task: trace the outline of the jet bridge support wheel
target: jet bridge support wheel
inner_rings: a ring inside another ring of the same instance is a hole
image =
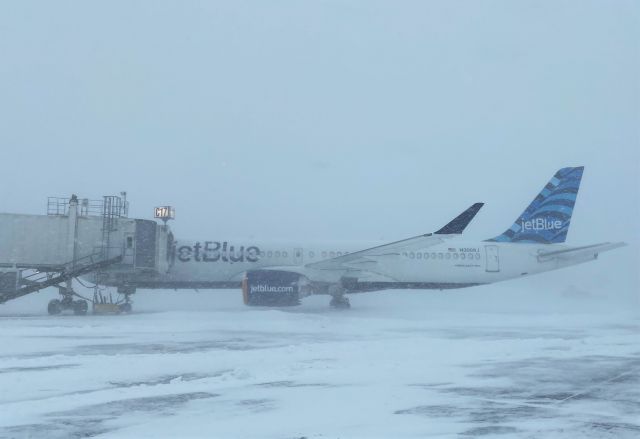
[[[88,311],[88,304],[86,300],[82,299],[74,300],[75,293],[71,286],[71,282],[67,281],[66,286],[61,285],[57,285],[58,291],[60,295],[60,299],[54,299],[49,302],[48,311],[50,315],[59,314],[65,310],[71,310],[76,315],[86,315]]]
[[[88,310],[88,304],[86,300],[77,300],[73,302],[73,310],[75,315],[86,315]]]
[[[58,299],[52,299],[48,304],[48,314],[51,315],[55,315],[60,314],[62,310],[62,306],[60,300]]]

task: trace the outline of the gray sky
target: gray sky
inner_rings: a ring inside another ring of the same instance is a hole
[[[419,1],[144,2],[1,2],[0,7],[0,145],[3,163],[0,190],[3,212],[43,213],[48,195],[94,197],[128,190],[134,217],[151,217],[153,205],[169,203],[176,207],[178,219],[172,225],[179,237],[216,238],[393,240],[436,229],[476,200],[488,203],[466,235],[471,239],[489,238],[505,230],[560,166],[587,166],[568,240],[573,245],[625,239],[633,246],[605,255],[606,263],[571,269],[574,276],[607,276],[631,291],[638,291],[640,186],[640,3],[633,1]]]

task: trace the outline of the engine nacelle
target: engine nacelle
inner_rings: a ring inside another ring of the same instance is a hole
[[[243,299],[245,304],[251,306],[294,306],[300,304],[300,280],[301,276],[297,273],[285,271],[271,270],[254,270],[246,273],[242,283]]]

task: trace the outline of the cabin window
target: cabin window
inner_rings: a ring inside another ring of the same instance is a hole
[[[453,253],[453,256],[454,260],[457,260],[459,256],[458,253]]]
[[[300,258],[301,256],[301,252],[298,250],[295,251],[295,256],[296,258]]]
[[[443,253],[439,252],[441,253],[438,253],[438,257],[439,259],[443,259]]]
[[[451,254],[450,253],[446,253],[445,256],[445,257],[448,261],[451,257]]]
[[[475,255],[475,259],[478,260],[479,260],[481,256],[480,257],[480,253],[476,253]]]
[[[272,251],[268,251],[267,254],[268,257],[271,258],[273,254]]]
[[[314,258],[315,255],[313,251],[310,251],[309,253],[309,257],[312,258]]]
[[[327,257],[327,252],[325,251],[322,252],[322,257],[325,258]]]
[[[461,253],[460,256],[461,259],[465,259],[465,257],[466,257],[464,253]]]
[[[275,257],[278,258],[282,255],[281,254],[280,251],[276,251],[275,253]]]
[[[434,252],[431,253],[431,258],[434,259],[436,258],[436,253]]]
[[[288,252],[284,251],[282,253],[283,258],[284,257],[288,257]]]
[[[418,252],[416,255],[417,259],[422,259],[422,253]]]
[[[408,257],[408,253],[407,252],[403,252],[403,256],[406,257]]]
[[[415,258],[415,254],[414,252],[410,252],[409,255],[410,258],[413,259]]]
[[[473,259],[474,257],[475,256],[471,253],[470,253],[467,255],[468,259]]]

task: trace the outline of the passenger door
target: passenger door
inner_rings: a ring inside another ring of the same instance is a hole
[[[486,259],[486,272],[500,272],[499,259],[499,247],[496,245],[485,245]]]

